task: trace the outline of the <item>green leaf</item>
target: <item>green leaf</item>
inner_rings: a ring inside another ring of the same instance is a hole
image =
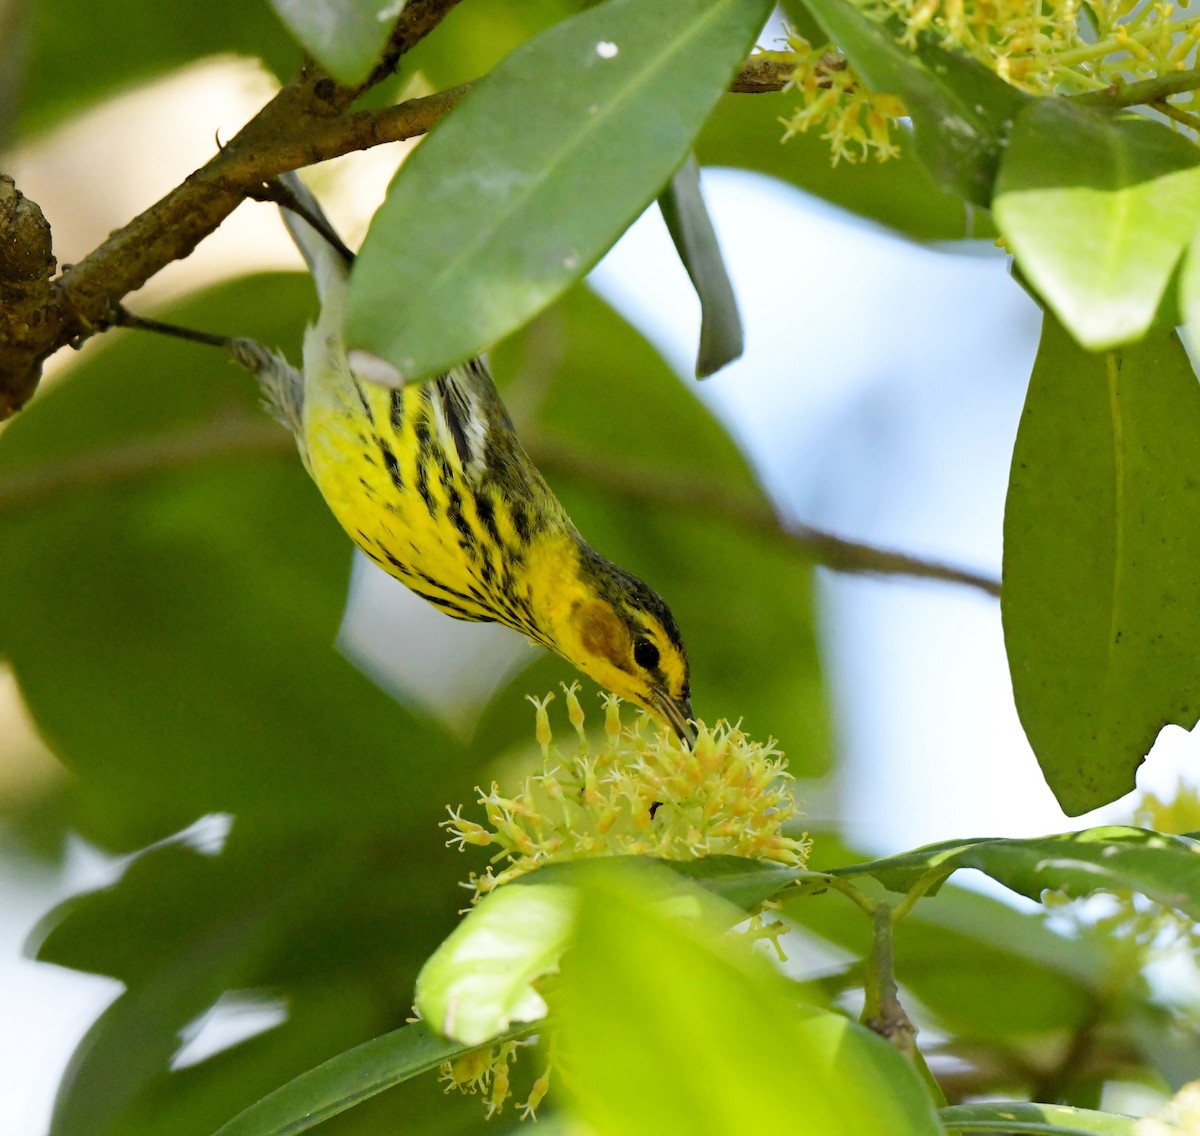
[[[405,7],[407,0],[269,0],[272,7],[296,39],[321,65],[342,82],[352,85],[366,79],[381,55],[392,28]]]
[[[1033,839],[992,839],[944,842],[893,857],[831,869],[830,874],[846,877],[872,876],[892,891],[905,892],[932,873],[946,876],[963,867],[976,868],[1012,890],[1037,901],[1046,890],[1062,892],[1072,898],[1081,898],[1102,890],[1135,890],[1151,899],[1200,920],[1200,840],[1122,826],[1107,826]]]
[[[710,892],[748,912],[756,912],[763,902],[792,885],[807,873],[797,869],[787,868],[777,864],[733,856],[713,856],[689,861],[661,861],[674,871]]]
[[[744,346],[742,325],[732,285],[728,277],[715,231],[701,194],[698,165],[693,154],[676,173],[659,201],[663,217],[679,255],[695,288],[701,304],[701,327],[699,348],[695,371],[697,378],[706,378],[741,356]]]
[[[1193,144],[1169,128],[1134,112],[1120,113],[1082,106],[1064,98],[1048,97],[1034,101],[1018,116],[997,183],[994,215],[1020,269],[1081,345],[1095,351],[1140,338],[1150,327],[1176,265],[1200,226],[1200,155]]]
[[[402,167],[372,224],[350,283],[347,340],[387,359],[409,378],[427,378],[483,350],[525,323],[586,273],[660,190],[684,159],[693,139],[769,14],[770,0],[611,0],[556,25],[509,56],[428,138]]]
[[[1048,783],[1067,814],[1078,815],[1133,790],[1135,771],[1165,723],[1191,728],[1200,716],[1200,581],[1200,530],[1194,522],[1200,506],[1200,385],[1176,335],[1159,335],[1103,356],[1082,351],[1051,316],[1047,315],[1015,446],[1005,514],[1002,619],[1017,711]]]
[[[631,878],[610,871],[596,876],[583,891],[576,944],[564,959],[556,1019],[579,1113],[589,1126],[609,1136],[725,1134],[776,1130],[783,1119],[796,1136],[906,1136],[941,1133],[931,1103],[912,1068],[884,1041],[843,1018],[798,1004],[800,990],[782,978],[746,945],[705,922],[672,920],[659,904],[645,872]]]
[[[280,1087],[223,1125],[214,1136],[291,1136],[303,1132],[385,1090],[435,1068],[468,1052],[471,1047],[438,1036],[419,1021],[360,1045],[329,1060]],[[514,1031],[501,1040],[516,1036],[522,1031]]]
[[[890,25],[878,23],[864,14],[851,0],[806,0],[806,5],[871,90],[899,95],[913,120],[916,153],[940,187],[952,194],[985,207],[990,204],[996,173],[1014,117],[1030,99],[972,59],[922,40],[914,53],[898,43]]]
[[[960,1131],[1040,1134],[1044,1136],[1134,1136],[1137,1119],[1129,1116],[1066,1106],[1018,1102],[989,1102],[943,1107],[938,1114],[946,1128]]]
[[[448,1038],[476,1046],[500,1034],[514,1022],[533,1022],[545,1016],[546,1004],[532,983],[555,970],[574,925],[576,897],[573,887],[543,882],[532,876],[528,883],[503,887],[481,899],[431,957],[418,977],[414,1004],[420,1016]]]
[[[1112,968],[1118,965],[1108,949],[1109,939],[1077,933],[1069,936],[1057,933],[1040,914],[1017,909],[1012,903],[949,883],[932,898],[925,898],[906,916],[893,941],[895,968],[904,990],[914,996],[942,1030],[972,1038],[1010,1039],[1024,1044],[1034,1036],[1063,1033],[1084,1027],[1093,1017],[1098,1000],[1110,991]],[[802,929],[841,948],[854,958],[866,958],[871,946],[872,924],[858,907],[833,890],[794,889],[781,897],[784,916]],[[861,858],[837,847],[833,834],[815,832],[812,860],[823,867],[836,858],[845,868]],[[998,986],[1008,993],[1003,999],[993,996]],[[989,975],[988,983],[979,982],[980,972]],[[1133,988],[1122,995],[1132,1000]]]

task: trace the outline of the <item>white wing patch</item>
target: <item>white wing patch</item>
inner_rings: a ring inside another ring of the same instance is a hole
[[[452,372],[432,384],[432,417],[445,452],[453,459],[457,458],[462,470],[472,476],[482,473],[485,467],[486,433],[486,418],[478,401],[477,392]]]

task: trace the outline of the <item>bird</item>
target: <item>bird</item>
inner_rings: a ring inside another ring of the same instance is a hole
[[[677,625],[666,602],[641,579],[601,555],[585,540],[524,449],[484,361],[478,357],[420,384],[397,382],[385,361],[361,351],[348,351],[342,330],[353,256],[301,178],[292,172],[277,179],[274,200],[314,279],[320,303],[319,315],[304,334],[302,371],[256,341],[199,335],[206,342],[222,342],[236,361],[256,375],[270,410],[294,434],[302,461],[341,527],[370,560],[448,616],[461,620],[502,623],[562,657],[601,686],[656,716],[687,746],[694,740],[688,657]],[[161,331],[171,326],[131,317],[133,323]]]

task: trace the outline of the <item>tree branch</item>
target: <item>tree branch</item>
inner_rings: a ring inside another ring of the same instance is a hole
[[[340,84],[315,65],[307,64],[219,153],[182,183],[54,280],[47,233],[30,235],[27,228],[9,222],[0,200],[0,249],[16,249],[19,258],[51,265],[31,286],[16,286],[0,276],[0,421],[26,403],[36,387],[44,359],[60,348],[109,327],[118,304],[171,262],[186,258],[244,199],[256,197],[262,185],[278,174],[355,151],[424,134],[446,115],[471,88],[472,83],[377,110],[347,113],[356,97],[390,74],[399,58],[435,26],[459,0],[409,0],[376,72],[358,87]],[[730,89],[740,92],[780,91],[792,74],[788,53],[761,53],[746,61]],[[37,206],[18,195],[26,213],[39,213]]]
[[[912,557],[845,540],[801,526],[785,526],[768,507],[748,495],[621,467],[593,458],[580,458],[578,451],[533,435],[524,439],[532,459],[545,471],[575,478],[643,504],[681,508],[717,516],[738,528],[773,538],[838,572],[909,576],[965,584],[997,595],[999,584],[987,578]],[[208,459],[232,455],[266,455],[285,452],[294,447],[290,435],[265,416],[232,414],[203,426],[134,440],[117,446],[0,477],[0,517],[39,505],[59,495],[90,491],[100,485],[130,482],[158,472],[184,468]]]
[[[720,486],[615,463],[596,455],[580,454],[578,447],[565,445],[544,435],[529,434],[524,443],[538,468],[597,486],[639,503],[674,505],[717,517],[802,552],[806,557],[833,570],[853,574],[899,575],[969,586],[999,597],[1001,582],[989,576],[834,536],[806,525],[784,521],[767,504],[758,499]]]
[[[7,269],[0,278],[0,378],[0,420],[9,416],[26,402],[36,388],[44,359],[64,345],[77,342],[109,325],[117,304],[172,261],[183,259],[262,182],[282,169],[257,166],[254,154],[270,150],[274,139],[342,115],[361,94],[392,72],[398,59],[434,27],[459,0],[410,0],[397,22],[378,67],[364,83],[354,86],[339,83],[314,64],[307,65],[212,159],[154,205],[111,236],[78,264],[66,268],[57,280],[39,277],[40,285],[31,288],[26,280],[11,281]],[[0,210],[0,249],[22,262],[36,257],[43,238],[22,220],[38,207],[20,197],[24,205],[16,215]]]

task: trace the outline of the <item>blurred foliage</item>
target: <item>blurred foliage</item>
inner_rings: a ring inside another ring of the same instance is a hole
[[[18,76],[18,113],[14,133],[19,137],[42,131],[90,108],[98,101],[203,58],[220,53],[234,53],[260,58],[279,78],[287,78],[299,63],[301,54],[267,4],[225,0],[199,5],[180,0],[148,6],[143,0],[113,0],[100,11],[86,0],[30,0],[22,9],[8,64]]]
[[[15,817],[35,854],[54,855],[67,831],[125,859],[117,883],[70,900],[46,918],[30,946],[44,962],[120,979],[125,989],[80,1043],[60,1088],[51,1136],[204,1136],[283,1085],[285,1111],[246,1113],[237,1132],[273,1132],[294,1107],[332,1133],[484,1131],[483,1109],[416,1073],[454,1050],[407,1022],[419,968],[456,927],[462,880],[483,858],[447,853],[437,822],[478,785],[511,775],[532,747],[532,713],[522,697],[576,676],[562,660],[539,654],[494,693],[468,740],[381,690],[333,650],[349,581],[350,547],[302,470],[290,438],[261,412],[254,384],[216,351],[113,332],[0,433],[0,661],[12,671],[36,728],[70,776]],[[636,876],[560,864],[580,903],[559,983],[545,983],[574,1075],[562,1095],[601,1132],[731,1131],[786,1123],[797,1132],[937,1132],[985,1113],[935,1112],[941,1090],[848,1014],[864,996],[873,1013],[892,968],[947,1097],[1005,1094],[1094,1108],[1114,1082],[1172,1091],[1198,1068],[1200,1021],[1186,998],[1168,1000],[1146,972],[1176,927],[1200,916],[1200,845],[1139,829],[1102,829],[1035,840],[962,840],[865,864],[832,833],[817,838],[812,873],[729,859]],[[1192,142],[1154,121],[1083,111],[1100,143],[1079,148],[1077,106],[1015,93],[990,72],[916,35],[914,53],[844,0],[787,1],[786,16],[814,41],[827,33],[866,82],[904,95],[914,122],[899,162],[831,166],[821,139],[781,140],[793,95],[719,95],[737,51],[712,42],[637,108],[637,132],[614,113],[605,145],[637,136],[637,202],[661,192],[679,154],[761,173],[924,241],[1003,232],[1064,326],[1049,318],[1014,466],[1006,533],[1005,620],[1018,703],[1049,782],[1078,811],[1113,797],[1166,717],[1193,720],[1191,458],[1200,448],[1192,372],[1175,340],[1125,341],[1200,311]],[[582,287],[564,291],[630,220],[592,211],[601,176],[621,182],[623,160],[559,160],[558,111],[583,89],[570,64],[520,79],[514,107],[466,135],[475,150],[529,133],[552,208],[471,212],[445,185],[465,168],[453,151],[416,191],[417,240],[436,263],[485,217],[510,253],[463,270],[456,298],[501,283],[510,331],[535,311],[511,251],[583,219],[587,255],[553,281],[557,302],[493,350],[495,369],[521,434],[589,541],[666,594],[690,644],[696,712],[778,738],[796,773],[822,775],[835,761],[809,563],[798,551],[709,506],[717,498],[761,510],[766,498],[743,454],[644,339]],[[1,124],[18,140],[72,119],[112,94],[218,52],[243,52],[287,78],[301,56],[268,5],[37,2],[1,10],[3,91],[20,93]],[[645,8],[620,2],[597,16],[575,0],[466,0],[368,98],[473,80],[549,29],[577,49],[602,18],[633,34]],[[301,277],[253,276],[192,296],[167,315],[178,323],[252,336],[296,356],[313,291]],[[281,1008],[283,1023],[221,1049],[219,1010],[230,995]],[[1128,1131],[1123,1119],[1041,1107],[1018,1109],[1024,1131]],[[772,910],[794,927],[796,982],[767,966],[748,940],[771,936]],[[423,274],[385,263],[376,280],[386,321],[416,302]],[[976,868],[1042,906],[1020,909],[943,881],[957,868]],[[1120,897],[1116,916],[1057,919],[1047,895],[1090,896],[1100,888]],[[643,43],[642,81],[677,61],[665,36]],[[693,30],[736,6],[679,0]],[[693,262],[701,292],[723,270],[712,246]],[[1096,296],[1138,309],[1129,326],[1097,314]],[[439,342],[435,312],[427,317],[430,353],[468,349]],[[188,1059],[184,1044],[198,1035],[216,1052]],[[547,971],[563,944],[533,943]],[[754,910],[745,939],[721,933]],[[491,169],[526,177],[500,150]],[[544,114],[519,115],[534,88]],[[512,964],[477,952],[471,967]]]

